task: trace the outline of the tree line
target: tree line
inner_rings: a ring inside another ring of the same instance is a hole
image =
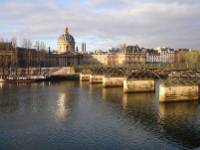
[[[11,57],[8,57],[5,51],[4,52],[4,54],[0,57],[2,58],[0,61],[1,73],[2,71],[4,75],[5,70],[17,69],[19,64],[19,59],[23,59],[24,64],[25,64],[28,71],[29,73],[29,68],[32,66],[36,66],[41,68],[43,63],[44,63],[47,51],[46,50],[46,44],[42,41],[37,41],[33,42],[29,39],[25,38],[24,39],[20,41],[20,47],[21,48],[18,48],[18,43],[16,38],[11,38],[11,40],[7,40],[2,38],[0,38],[0,48],[2,44],[3,45],[4,45],[3,50],[12,50],[12,52],[13,56]],[[11,43],[13,48],[14,49],[11,49],[7,47],[4,46],[9,44],[5,44],[6,43]],[[22,55],[19,55],[17,49],[24,49],[23,50]],[[2,56],[5,54],[6,57]],[[11,58],[13,59],[13,60],[12,61]],[[14,59],[18,59],[17,60],[15,60]]]

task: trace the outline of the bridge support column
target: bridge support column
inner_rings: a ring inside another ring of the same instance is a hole
[[[199,89],[198,85],[177,85],[165,86],[164,84],[160,84],[159,89],[159,102],[172,102],[183,101],[187,101],[198,100],[199,98]]]
[[[155,90],[155,81],[152,79],[125,79],[123,83],[123,91],[126,93],[130,93],[145,92],[154,92]]]
[[[90,75],[90,80],[88,81],[92,84],[101,84],[103,81],[104,76],[102,75]]]
[[[123,77],[104,77],[103,80],[103,87],[123,87],[123,81],[126,79]]]
[[[90,81],[90,74],[82,74],[81,72],[80,77],[80,81]]]

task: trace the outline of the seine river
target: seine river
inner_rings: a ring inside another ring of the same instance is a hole
[[[90,150],[126,150],[130,149],[141,150],[165,150],[192,149],[200,146],[200,106],[198,102],[189,102],[177,103],[159,104],[157,98],[156,94],[147,93],[145,94],[123,94],[122,89],[118,88],[103,89],[100,85],[90,85],[86,83],[72,82],[58,82],[54,83],[35,83],[31,85],[4,85],[0,84],[0,150]]]

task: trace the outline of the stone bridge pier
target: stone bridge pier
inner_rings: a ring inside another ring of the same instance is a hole
[[[126,78],[123,83],[123,91],[126,93],[130,93],[147,92],[154,92],[155,90],[155,81],[158,77],[159,79],[159,75],[152,72],[133,72],[129,74]]]
[[[90,81],[90,75],[92,74],[86,74],[80,73],[80,81]]]
[[[169,102],[186,101],[190,101],[199,100],[200,96],[200,83],[199,85],[198,81],[194,82],[185,80],[186,81],[176,81],[176,83],[172,83],[173,80],[169,80],[172,82],[170,83],[167,81],[165,81],[159,85],[159,102],[163,103],[164,102]]]
[[[130,79],[126,78],[123,83],[123,91],[126,93],[131,93],[146,92],[154,92],[155,90],[155,80],[153,79]]]
[[[192,70],[171,70],[163,68],[162,69],[158,68],[150,69],[134,69],[118,67],[101,67],[92,68],[89,73],[80,73],[80,81],[87,81],[91,84],[101,84],[105,88],[118,87],[122,87],[124,93],[129,93],[152,92],[158,92],[159,102],[163,103],[164,102],[169,102],[199,100],[200,96],[200,72]],[[160,80],[160,85],[155,89],[157,80]],[[173,84],[171,81],[175,79]],[[190,82],[194,80],[194,82]]]
[[[116,77],[104,76],[103,81],[102,83],[104,88],[111,87],[123,87],[123,83],[125,79],[125,77]]]
[[[89,79],[89,83],[92,84],[102,84],[104,76],[105,75],[95,75],[91,74]]]

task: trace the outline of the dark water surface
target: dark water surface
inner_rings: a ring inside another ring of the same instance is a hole
[[[60,150],[64,149],[71,150],[120,150],[137,149],[148,150],[192,149],[200,146],[200,106],[198,102],[187,102],[179,103],[159,104],[155,94],[148,93],[144,94],[123,94],[122,89],[118,88],[103,89],[100,85],[90,85],[86,83],[72,82],[61,82],[57,83],[43,83],[28,85],[0,85],[0,150],[36,150],[40,149],[51,150]]]

